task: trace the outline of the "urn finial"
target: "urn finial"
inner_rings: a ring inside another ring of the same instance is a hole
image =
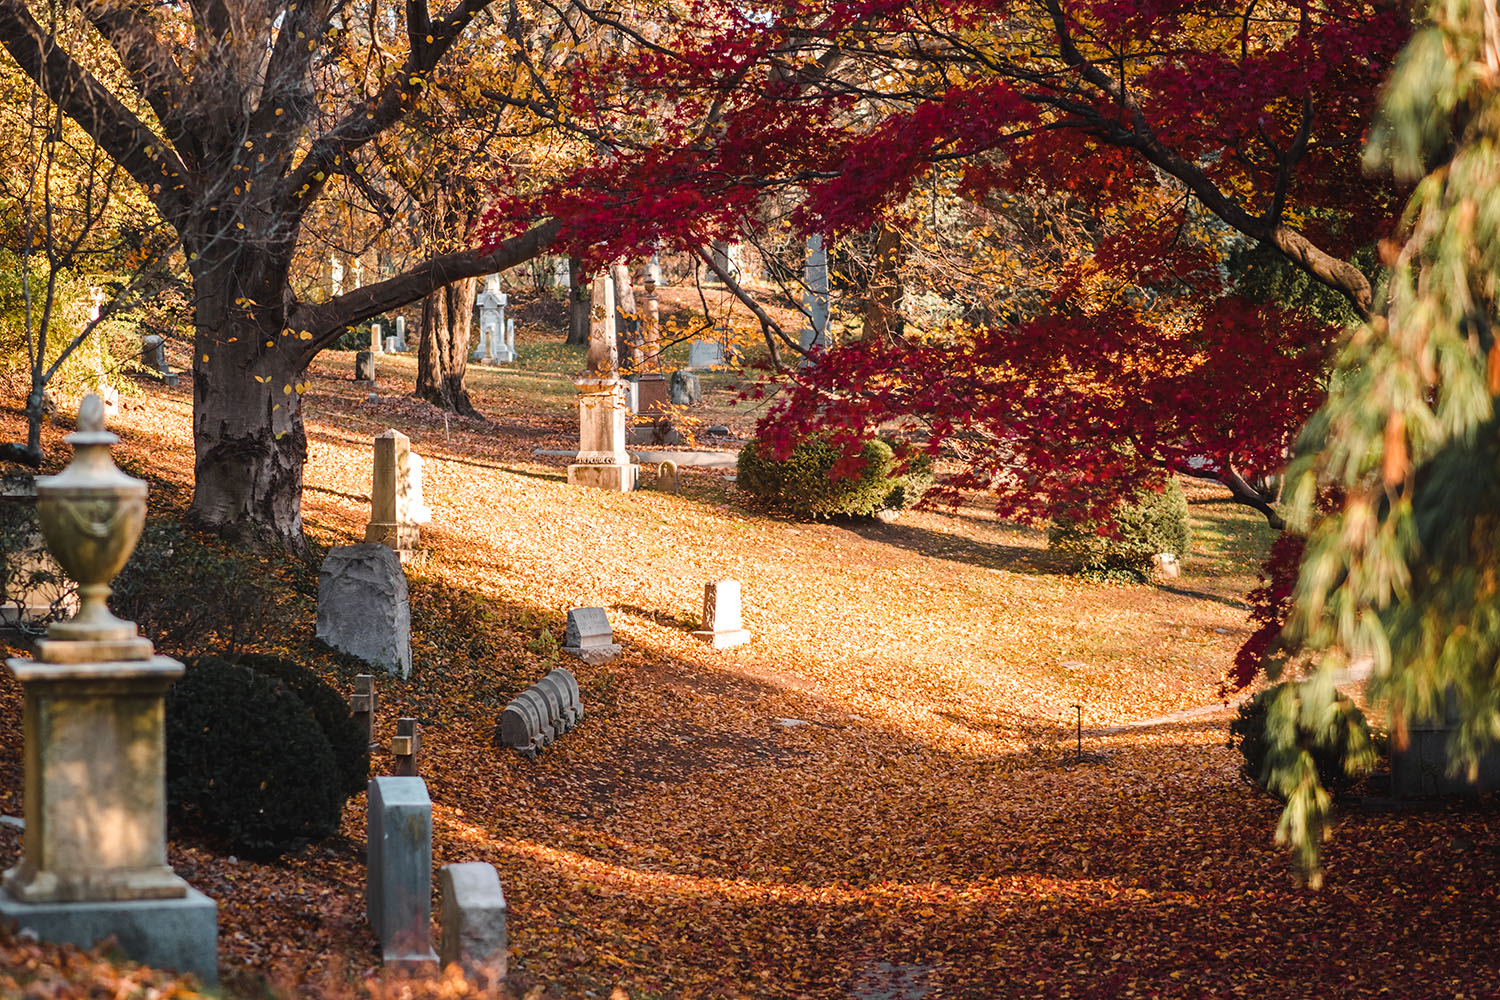
[[[101,398],[91,392],[80,403],[76,431],[65,438],[74,448],[74,458],[60,474],[37,480],[37,510],[48,549],[71,578],[79,582],[80,610],[73,618],[52,624],[40,653],[42,660],[79,662],[79,656],[97,660],[133,660],[152,656],[151,643],[139,637],[135,624],[115,617],[106,607],[112,578],[122,569],[136,545],[144,525],[147,483],[127,475],[114,464],[109,448],[120,439],[105,429],[104,407]]]

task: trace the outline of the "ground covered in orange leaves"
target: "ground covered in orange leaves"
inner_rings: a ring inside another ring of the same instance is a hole
[[[384,358],[377,398],[351,383],[352,355],[328,353],[315,367],[307,397],[309,451],[303,515],[318,547],[358,541],[368,514],[371,435],[393,426],[426,458],[429,562],[411,570],[416,668],[411,681],[381,680],[380,732],[388,738],[400,714],[422,719],[438,863],[483,859],[499,869],[510,907],[512,990],[517,996],[846,998],[1494,996],[1500,957],[1488,944],[1500,929],[1500,849],[1492,800],[1395,811],[1349,804],[1327,849],[1325,888],[1302,889],[1272,835],[1279,807],[1241,782],[1225,742],[1228,713],[1103,735],[1105,728],[1209,702],[1246,629],[1244,595],[1267,533],[1211,491],[1194,489],[1195,546],[1176,587],[1130,587],[1082,582],[1058,571],[1039,532],[992,520],[979,509],[909,513],[893,524],[798,524],[749,511],[721,473],[685,471],[682,491],[615,495],[568,488],[560,461],[535,458],[533,449],[571,446],[574,356],[523,332],[519,367],[470,370],[476,404],[490,422],[451,419],[406,397],[415,377],[411,358]],[[173,866],[220,903],[222,960],[231,991],[249,996],[262,978],[334,994],[375,967],[374,940],[363,920],[363,798],[349,802],[342,836],[271,863],[247,860],[187,831],[173,840]],[[494,745],[494,725],[504,702],[555,664],[568,607],[605,606],[626,652],[604,667],[575,665],[589,715],[534,763]],[[113,420],[130,470],[151,476],[158,513],[180,511],[191,489],[190,379],[175,391],[149,387]],[[313,653],[315,572],[280,567],[289,598],[258,642],[311,657],[347,693],[356,666]],[[704,582],[725,575],[743,580],[749,646],[715,653],[693,639]],[[0,813],[20,813],[19,703],[8,674],[0,688]],[[709,377],[709,413],[745,433],[756,414],[737,400],[728,374]],[[0,825],[0,863],[19,853],[16,831]],[[1086,762],[1076,761],[1079,705]],[[0,959],[30,946],[0,942]]]

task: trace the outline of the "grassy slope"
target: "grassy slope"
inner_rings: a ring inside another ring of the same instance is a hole
[[[1075,703],[1095,727],[1207,702],[1246,629],[1242,598],[1267,535],[1253,516],[1194,493],[1195,548],[1177,588],[1090,585],[1056,573],[1037,532],[997,522],[976,511],[911,513],[893,525],[796,525],[743,511],[720,475],[687,473],[681,494],[611,495],[567,488],[559,465],[539,464],[530,451],[572,444],[571,388],[558,376],[577,367],[579,355],[523,335],[517,369],[472,371],[477,405],[495,424],[448,420],[401,396],[414,378],[411,359],[382,359],[382,395],[372,403],[347,380],[353,356],[328,354],[315,369],[309,394],[308,533],[322,545],[358,540],[368,509],[370,435],[396,425],[427,459],[430,564],[412,572],[417,675],[383,685],[382,731],[404,713],[424,718],[438,862],[484,859],[499,867],[509,897],[515,981],[555,996],[607,996],[618,983],[632,996],[849,997],[894,962],[947,997],[1058,996],[1351,995],[1348,976],[1418,996],[1493,977],[1495,957],[1462,946],[1495,920],[1496,857],[1471,846],[1484,839],[1488,813],[1436,827],[1431,817],[1351,817],[1330,851],[1330,892],[1294,890],[1283,855],[1269,843],[1276,808],[1238,783],[1219,719],[1087,740],[1105,763],[1069,766]],[[278,865],[227,862],[210,844],[179,842],[173,864],[221,901],[225,959],[239,970],[370,967],[372,942],[361,921],[363,803],[350,803],[343,840],[312,848]],[[627,653],[604,668],[577,667],[590,717],[535,764],[494,748],[490,734],[501,703],[552,665],[567,607],[605,605]],[[120,415],[128,455],[159,479],[158,496],[183,501],[191,469],[188,386]],[[716,654],[690,638],[705,580],[728,575],[743,580],[751,646]],[[715,415],[747,427],[724,374],[708,378]],[[277,641],[295,650],[312,639],[307,592],[301,617],[286,621]],[[0,807],[13,810],[20,789],[12,753]],[[1394,922],[1424,928],[1420,940],[1395,935]],[[1470,848],[1440,847],[1460,827]],[[17,843],[0,829],[0,857]]]

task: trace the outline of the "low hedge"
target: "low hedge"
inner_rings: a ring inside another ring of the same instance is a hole
[[[866,517],[888,510],[899,510],[914,505],[933,483],[930,458],[924,454],[913,457],[903,469],[891,442],[880,438],[866,440],[858,457],[859,467],[857,475],[835,478],[832,472],[844,456],[843,448],[823,435],[803,439],[784,460],[771,458],[768,445],[759,439],[750,441],[740,452],[737,465],[737,485],[760,505],[809,518],[826,518],[840,515]]]
[[[1060,515],[1054,518],[1048,533],[1049,548],[1069,556],[1083,574],[1094,577],[1121,578],[1144,581],[1152,569],[1152,557],[1159,553],[1171,553],[1181,560],[1188,552],[1190,538],[1186,498],[1175,478],[1165,477],[1158,490],[1148,486],[1113,507],[1106,521]]]

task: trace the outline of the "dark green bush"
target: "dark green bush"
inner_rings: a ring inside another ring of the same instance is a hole
[[[740,452],[737,465],[737,485],[762,505],[805,517],[820,518],[842,515],[870,516],[885,510],[897,510],[914,505],[933,483],[930,458],[924,455],[914,457],[905,470],[898,471],[900,463],[890,443],[875,437],[866,442],[858,459],[863,463],[856,476],[836,479],[831,474],[843,456],[842,448],[822,435],[803,439],[785,460],[779,461],[769,457],[766,443],[753,439]]]
[[[1335,716],[1316,732],[1299,718],[1296,724],[1296,745],[1311,756],[1320,784],[1336,796],[1347,793],[1370,769],[1373,743],[1370,731],[1362,712],[1346,697],[1339,695],[1336,700]],[[1291,682],[1284,682],[1256,694],[1241,705],[1236,718],[1231,723],[1228,744],[1241,754],[1240,774],[1248,781],[1277,795],[1273,785],[1268,718],[1272,704],[1282,691],[1294,686]]]
[[[1189,549],[1189,531],[1186,498],[1175,478],[1167,476],[1162,483],[1162,489],[1143,488],[1134,497],[1114,506],[1106,526],[1097,521],[1061,514],[1055,517],[1048,533],[1049,548],[1070,556],[1084,575],[1100,578],[1122,578],[1144,581],[1150,572],[1152,557],[1159,553],[1172,553],[1182,560]]]
[[[245,666],[205,657],[193,663],[169,691],[166,700],[167,786],[169,804],[176,815],[198,821],[207,829],[228,838],[237,850],[271,856],[332,834],[338,828],[345,797],[334,752],[311,710],[283,682]]]
[[[237,662],[280,681],[308,707],[328,740],[338,766],[341,785],[346,795],[356,795],[367,790],[370,760],[368,735],[354,720],[345,698],[333,687],[304,664],[283,657],[261,654],[249,654],[235,658]]]

